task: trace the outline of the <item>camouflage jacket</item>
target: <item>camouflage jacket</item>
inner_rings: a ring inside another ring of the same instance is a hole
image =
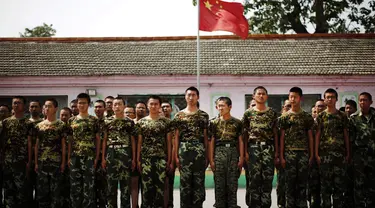
[[[251,109],[246,110],[242,118],[244,130],[248,133],[248,140],[250,141],[265,142],[269,142],[273,144],[274,138],[274,134],[273,129],[275,126],[277,122],[277,114],[273,109],[269,108],[268,110],[262,112]]]
[[[284,145],[285,150],[296,148],[301,149],[308,150],[309,144],[308,131],[311,130],[314,124],[314,121],[311,115],[306,112],[302,110],[297,113],[293,113],[289,111],[282,114],[279,120],[280,129],[285,130]]]
[[[224,120],[220,118],[216,118],[210,122],[210,126],[212,131],[212,135],[215,139],[215,143],[218,144],[221,142],[225,143],[229,142],[233,142],[237,143],[238,141],[239,136],[241,136],[243,127],[242,126],[242,122],[238,119],[232,117],[228,120]]]
[[[72,146],[72,150],[71,155],[74,156],[86,156],[90,157],[95,158],[95,153],[96,153],[95,149],[96,135],[100,133],[99,130],[99,123],[97,118],[90,115],[86,118],[81,118],[78,116],[71,117],[68,121],[68,133],[70,141]]]
[[[344,129],[348,130],[349,122],[347,117],[345,113],[337,110],[337,113],[333,114],[323,111],[318,115],[317,120],[317,128],[321,131],[320,138],[319,151],[330,151],[328,152],[335,151],[341,153],[345,153]]]
[[[44,120],[36,125],[35,129],[36,131],[37,138],[39,141],[38,157],[38,161],[47,162],[61,163],[62,146],[61,143],[62,139],[67,137],[68,132],[67,129],[67,125],[63,121],[59,120],[53,121],[55,122],[51,122]]]
[[[30,137],[31,135],[32,143],[33,148],[36,142],[37,133],[35,127],[36,129],[37,124],[38,124],[43,121],[45,120],[42,118],[41,118],[37,120],[31,120],[29,117],[29,121],[30,121],[32,125],[30,126],[32,127],[30,132],[29,135]]]
[[[170,119],[163,117],[161,117],[157,120],[153,120],[145,118],[140,119],[136,125],[137,126],[138,134],[142,136],[141,158],[148,157],[154,157],[167,158],[167,134],[173,131],[172,123]]]
[[[122,118],[116,118],[113,116],[105,120],[105,131],[107,134],[107,145],[116,144],[121,144],[131,146],[131,136],[137,136],[137,132],[133,120],[129,119],[128,117]]]
[[[355,113],[350,116],[350,123],[349,130],[351,141],[353,145],[353,148],[362,147],[373,148],[371,149],[375,150],[375,110],[370,110],[369,116],[367,117],[363,115],[360,111]]]
[[[209,117],[207,113],[203,111],[199,110],[197,112],[190,114],[188,114],[183,111],[179,111],[175,116],[174,120],[176,128],[177,129],[179,130],[179,138],[180,142],[191,141],[197,141],[204,142],[204,130],[208,130],[208,123]]]
[[[104,136],[105,128],[106,124],[105,120],[108,118],[98,118],[99,132],[100,137],[101,141],[103,140]]]
[[[32,130],[32,124],[26,117],[18,119],[13,116],[3,120],[2,123],[3,128],[1,136],[2,140],[2,144],[4,151],[4,156],[5,156],[4,160],[5,164],[10,164],[13,162],[18,162],[22,161],[27,162],[28,160],[28,136]]]

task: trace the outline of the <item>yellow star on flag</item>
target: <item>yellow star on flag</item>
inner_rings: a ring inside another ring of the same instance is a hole
[[[210,11],[212,9],[210,8],[214,5],[211,5],[209,1],[205,1],[207,2],[204,2],[206,9],[207,7]]]

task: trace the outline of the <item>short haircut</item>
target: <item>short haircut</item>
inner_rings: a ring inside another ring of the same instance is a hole
[[[130,104],[126,105],[125,109],[126,108],[131,108],[135,109],[135,106],[133,105],[128,105]]]
[[[345,105],[349,105],[355,109],[356,111],[357,109],[357,103],[353,100],[347,100],[345,104]]]
[[[144,101],[140,100],[139,99],[136,103],[136,105],[141,104],[142,104],[147,107],[147,105]]]
[[[103,104],[103,107],[107,106],[106,105],[104,101],[102,100],[96,100],[95,103],[99,103]]]
[[[26,98],[22,96],[15,96],[11,99],[14,100],[12,99],[17,99],[22,100],[23,104],[26,104]]]
[[[103,100],[109,99],[113,99],[111,100],[115,99],[113,96],[108,96]]]
[[[265,87],[261,86],[257,86],[259,87],[254,88],[253,95],[255,95],[257,90],[260,89],[264,90],[266,93],[267,95],[268,93],[268,92]]]
[[[299,94],[300,97],[304,96],[303,95],[302,89],[298,87],[292,87],[289,91],[289,93],[293,93],[291,92]]]
[[[188,93],[186,92],[190,90],[191,91],[195,91],[198,97],[199,95],[199,91],[196,87],[192,86],[190,87],[185,90],[185,94]]]
[[[150,99],[154,99],[159,101],[159,105],[163,104],[162,103],[162,100],[160,96],[155,95],[151,95],[151,97],[150,95],[147,102],[149,102]]]
[[[42,105],[40,101],[38,100],[31,100],[30,102],[29,100],[29,105],[33,102],[34,102],[38,103],[39,107],[42,107]]]
[[[114,100],[121,100],[125,106],[125,100],[121,97],[117,96],[119,97],[114,98]]]
[[[55,108],[58,107],[58,103],[56,99],[54,98],[48,98],[48,100],[47,98],[45,102],[49,101],[52,102]]]
[[[81,93],[77,95],[77,102],[79,98],[80,99],[86,99],[89,105],[90,105],[91,101],[91,100],[90,96],[86,93]]]
[[[372,101],[372,95],[370,93],[366,92],[362,92],[359,96],[363,96],[361,95],[368,96],[366,97],[370,100],[368,101]]]
[[[6,107],[10,113],[11,110],[9,106],[5,104],[0,104],[0,107]]]
[[[169,104],[169,105],[172,109],[172,104],[167,100],[165,100],[161,102],[163,103],[161,104],[165,103]]]
[[[326,94],[327,93],[331,93],[335,95],[336,99],[338,99],[338,95],[337,91],[332,88],[327,89],[324,93],[324,99]]]
[[[220,101],[224,101],[228,106],[232,106],[232,102],[230,98],[228,97],[220,97],[216,100],[216,104]]]
[[[72,110],[68,107],[64,107],[60,110],[65,110],[69,112],[70,116],[72,114]]]
[[[73,99],[70,103],[70,104],[74,103],[78,103],[78,100],[77,99]]]
[[[324,100],[322,99],[318,99],[318,101],[317,99],[315,103],[319,101],[324,102]]]

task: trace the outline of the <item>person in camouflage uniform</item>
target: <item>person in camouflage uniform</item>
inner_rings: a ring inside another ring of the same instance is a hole
[[[280,141],[280,161],[282,166],[285,170],[286,181],[285,185],[286,201],[286,208],[307,208],[307,196],[306,191],[308,176],[308,166],[313,160],[313,145],[312,126],[314,125],[314,121],[311,115],[301,109],[300,103],[302,95],[302,90],[298,87],[292,87],[289,92],[289,101],[291,102],[292,108],[281,116],[279,120],[279,125],[281,130]]]
[[[344,197],[343,193],[346,191],[346,161],[349,162],[349,149],[348,126],[348,119],[344,112],[342,112],[336,109],[336,105],[338,94],[334,89],[330,88],[325,91],[324,96],[325,102],[327,105],[327,109],[319,114],[317,120],[318,126],[317,126],[315,142],[315,158],[317,163],[320,167],[320,178],[321,184],[322,206],[324,208],[339,208],[343,207]],[[331,196],[333,200],[331,204]]]
[[[141,191],[142,195],[142,208],[164,208],[164,196],[166,173],[170,169],[172,148],[171,139],[172,124],[170,119],[159,116],[159,110],[162,102],[160,97],[156,96],[150,96],[147,103],[150,115],[138,121],[137,126],[138,133],[137,158],[137,167],[141,173],[142,189]]]
[[[355,207],[354,206],[354,191],[353,193],[354,187],[354,174],[353,163],[351,162],[347,164],[347,172],[346,170],[347,178],[347,187],[345,193],[345,202],[344,207],[349,208]],[[352,100],[347,100],[345,106],[345,112],[348,118],[349,119],[351,115],[357,112],[357,105],[356,101]],[[353,157],[353,153],[352,148],[353,144],[350,136],[349,137],[350,153],[350,157]],[[349,134],[350,135],[350,131]]]
[[[125,101],[120,97],[118,97],[113,100],[113,107],[114,115],[105,120],[104,135],[102,150],[102,168],[107,171],[108,197],[108,208],[117,208],[118,206],[117,202],[118,184],[120,185],[121,196],[120,197],[121,207],[126,208],[130,208],[130,179],[131,169],[135,169],[135,150],[136,146],[135,141],[136,131],[134,122],[129,118],[124,116]]]
[[[88,114],[88,109],[90,101],[90,97],[86,93],[82,93],[77,96],[78,102],[79,115],[70,118],[68,122],[69,134],[69,140],[68,151],[70,170],[70,198],[72,207],[89,208],[95,207],[94,175],[98,160],[99,159],[100,147],[99,123],[97,118]]]
[[[1,143],[3,140],[1,136],[2,128],[2,121],[10,116],[10,110],[9,106],[2,104],[0,106],[0,190],[3,190],[3,157],[4,159],[3,151],[4,153],[3,147]],[[3,194],[0,194],[0,207],[3,207]]]
[[[106,181],[107,181],[106,177],[105,170],[102,169],[101,165],[96,166],[95,179],[95,189],[96,201],[97,207],[101,208],[105,207],[107,202],[106,201],[107,195],[106,190],[108,185],[107,185]],[[98,119],[99,125],[99,129],[101,142],[98,146],[102,147],[102,140],[104,139],[105,119],[104,115],[106,103],[102,100],[96,100],[94,104],[94,112],[95,114]],[[102,159],[102,152],[101,150],[99,157],[98,165],[102,163],[101,157]]]
[[[114,114],[112,107],[113,109],[113,103],[114,97],[112,96],[108,96],[104,99],[106,106],[106,108],[104,114],[106,118],[112,117]]]
[[[276,164],[277,172],[277,185],[276,189],[277,197],[277,201],[278,207],[283,208],[284,208],[286,203],[285,200],[285,172],[283,167],[282,169],[280,162],[280,157]],[[282,108],[281,114],[282,114],[290,110],[291,106],[291,104],[289,100],[285,100],[283,105]],[[279,152],[280,150],[280,131],[279,124],[280,114],[277,120],[278,136],[279,141],[279,145],[277,148]]]
[[[132,207],[136,208],[140,207],[138,205],[139,191],[141,187],[140,173],[137,167],[136,169],[132,171],[131,178],[131,193],[132,203]],[[136,125],[138,121],[143,118],[147,115],[147,104],[144,102],[140,100],[138,101],[137,101],[135,110],[136,116],[133,120]],[[137,136],[136,139],[136,143],[138,143]]]
[[[36,193],[37,191],[36,186],[36,182],[37,178],[36,173],[34,170],[35,168],[34,153],[34,149],[36,142],[36,137],[37,137],[36,133],[31,132],[29,140],[32,143],[28,143],[28,150],[30,154],[29,156],[31,157],[29,177],[28,184],[28,192],[27,196],[30,208],[31,207],[37,207],[36,202],[34,199],[33,195],[34,189]],[[32,130],[34,130],[37,124],[43,121],[43,118],[41,118],[42,106],[40,102],[36,100],[32,100],[31,102],[30,100],[29,107],[30,117],[29,119],[32,124]]]
[[[17,96],[12,99],[12,106],[14,113],[14,115],[2,121],[2,145],[4,156],[4,203],[5,207],[14,208],[28,207],[28,184],[29,170],[31,163],[28,152],[28,135],[31,131],[32,125],[28,118],[25,117],[24,113],[24,109],[26,102],[25,97]]]
[[[46,119],[35,126],[36,141],[34,154],[35,158],[35,171],[37,174],[37,186],[36,199],[40,208],[59,208],[63,206],[64,200],[62,196],[63,175],[65,167],[66,151],[66,143],[67,131],[66,124],[62,121],[56,119],[56,115],[58,104],[54,98],[45,100],[46,115],[47,115]]]
[[[354,178],[354,208],[375,207],[375,202],[374,198],[375,194],[375,127],[375,110],[370,108],[371,104],[373,103],[371,94],[364,92],[359,95],[360,111],[351,115],[350,120],[350,127],[349,131],[352,143]]]
[[[256,106],[249,110],[245,111],[242,121],[243,121],[245,146],[246,156],[250,175],[249,184],[250,199],[249,200],[250,207],[258,208],[271,206],[272,181],[274,176],[275,162],[278,158],[278,146],[278,135],[276,123],[277,119],[277,113],[270,108],[266,107],[266,103],[268,98],[267,91],[262,85],[254,89],[253,96],[256,102]]]
[[[307,196],[311,207],[314,208],[320,208],[321,204],[321,187],[320,174],[320,170],[318,164],[316,163],[315,154],[314,155],[314,159],[311,164],[309,168],[308,190]],[[314,151],[315,149],[315,145],[316,143],[315,138],[317,126],[317,119],[318,115],[326,109],[326,104],[325,104],[323,99],[318,99],[315,104],[312,111],[312,116],[314,119],[314,125],[312,129],[314,142],[313,141],[314,147]]]
[[[173,166],[167,174],[166,182],[165,195],[164,199],[165,201],[165,208],[172,208],[174,207],[173,200],[174,180],[175,176],[175,167],[173,157],[174,159],[173,155],[175,155],[173,146],[174,142],[174,131],[171,132],[172,150],[172,155],[171,162]],[[163,112],[163,116],[167,118],[171,119],[172,108],[172,104],[171,103],[167,101],[163,101],[162,105],[161,103],[161,108]],[[174,125],[173,121],[172,124],[173,125]]]
[[[68,162],[66,162],[65,165],[65,169],[63,175],[61,191],[62,192],[61,196],[63,199],[63,208],[69,208],[70,204],[70,172]],[[67,124],[68,120],[70,119],[72,115],[72,111],[71,109],[67,107],[63,107],[60,111],[60,120]],[[69,142],[67,138],[66,139],[66,147],[67,147]],[[68,152],[66,155],[66,161],[68,161]]]
[[[210,127],[212,136],[210,142],[210,167],[214,173],[215,191],[215,207],[220,208],[237,208],[237,199],[238,179],[243,166],[244,158],[244,149],[242,135],[242,121],[231,116],[230,112],[232,105],[232,101],[227,97],[219,97],[216,102],[216,108],[220,111],[220,116],[210,122]]]
[[[179,169],[180,173],[180,196],[181,208],[201,208],[205,199],[205,171],[208,164],[208,139],[207,135],[208,123],[208,114],[197,107],[197,103],[199,98],[199,91],[194,87],[189,87],[185,92],[185,99],[187,103],[187,107],[183,110],[178,112],[175,116],[174,120],[176,127],[175,146],[175,159],[176,165]]]

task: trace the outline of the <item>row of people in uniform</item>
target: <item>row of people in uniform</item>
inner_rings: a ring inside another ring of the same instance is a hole
[[[194,87],[189,87],[185,92],[187,107],[176,114],[173,121],[160,115],[160,109],[163,102],[159,96],[150,96],[146,104],[150,114],[136,122],[124,115],[125,101],[119,97],[112,100],[113,115],[108,115],[105,120],[89,115],[88,110],[91,98],[83,92],[77,96],[78,115],[71,118],[65,123],[55,118],[58,104],[55,99],[47,99],[44,105],[46,119],[36,124],[24,117],[25,98],[18,96],[12,99],[13,116],[2,121],[2,140],[4,180],[4,203],[10,207],[24,207],[30,194],[27,187],[30,169],[34,160],[34,169],[37,174],[36,198],[40,207],[64,207],[62,176],[68,166],[70,178],[70,196],[68,202],[71,207],[93,207],[97,205],[95,186],[96,171],[100,166],[105,172],[105,186],[101,192],[104,206],[117,207],[117,189],[119,184],[121,193],[121,207],[130,207],[130,193],[132,173],[137,169],[141,175],[142,195],[142,207],[168,207],[165,187],[177,167],[180,173],[180,207],[202,207],[205,199],[205,171],[209,163],[214,174],[215,188],[215,207],[237,207],[238,178],[242,167],[246,166],[248,182],[246,201],[249,207],[270,207],[275,164],[280,164],[279,175],[286,178],[278,184],[285,185],[285,202],[279,206],[292,207],[307,207],[307,197],[306,193],[310,169],[315,169],[319,173],[321,202],[311,200],[324,207],[343,207],[344,197],[348,197],[346,174],[346,166],[351,163],[354,168],[353,178],[354,194],[352,207],[373,207],[371,196],[374,192],[374,179],[370,177],[374,167],[375,113],[370,107],[372,103],[371,95],[365,92],[360,94],[359,99],[361,109],[350,118],[335,108],[338,95],[334,89],[328,89],[324,94],[324,103],[328,108],[319,113],[315,122],[312,116],[301,108],[302,89],[295,87],[291,88],[289,92],[290,109],[280,116],[272,109],[266,106],[268,95],[266,88],[261,86],[254,89],[253,94],[255,106],[245,112],[241,121],[231,116],[232,101],[227,97],[218,98],[215,105],[221,115],[209,121],[208,115],[197,107],[200,92]]]

